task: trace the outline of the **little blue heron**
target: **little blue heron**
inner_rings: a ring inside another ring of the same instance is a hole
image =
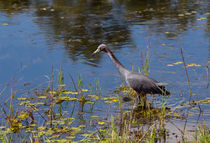
[[[138,97],[139,101],[142,97],[146,103],[146,94],[155,94],[168,95],[171,93],[165,89],[166,83],[162,83],[155,80],[145,75],[130,71],[125,68],[119,61],[112,52],[105,44],[100,44],[97,49],[93,54],[103,51],[107,53],[111,59],[115,64],[119,72],[124,78],[128,86],[134,90],[135,90],[138,95]]]

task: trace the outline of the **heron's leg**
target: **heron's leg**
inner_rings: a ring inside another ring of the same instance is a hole
[[[144,100],[143,101],[144,97],[142,93],[138,93],[138,104],[142,103]]]
[[[138,104],[142,104],[140,105],[144,108],[142,109],[149,109],[150,107],[150,105],[148,101],[147,100],[146,94],[142,93],[139,93],[138,96]]]
[[[143,96],[143,105],[144,109],[147,109],[147,98],[145,94]]]
[[[149,109],[150,107],[149,102],[147,100],[146,94],[142,93],[140,94],[141,102],[142,104],[144,109]]]
[[[138,95],[138,103],[141,103],[141,97],[142,96]]]
[[[143,108],[145,106],[146,98],[145,100],[146,97],[142,92],[138,94],[138,104],[141,104]]]

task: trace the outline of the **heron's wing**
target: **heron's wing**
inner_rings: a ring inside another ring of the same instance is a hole
[[[163,87],[163,85],[158,85],[158,82],[155,80],[147,76],[141,74],[133,73],[129,75],[126,79],[127,82],[129,86],[135,90],[136,92],[140,93],[142,92],[146,94],[148,93],[149,94],[162,94],[163,92],[163,91],[159,86]]]

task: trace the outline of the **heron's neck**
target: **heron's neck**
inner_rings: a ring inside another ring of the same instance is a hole
[[[117,68],[122,76],[126,77],[126,75],[128,71],[126,68],[125,70],[125,68],[119,61],[111,51],[111,50],[107,48],[106,50],[108,54],[111,59],[115,64]]]

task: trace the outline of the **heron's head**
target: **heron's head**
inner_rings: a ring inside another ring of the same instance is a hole
[[[98,53],[102,51],[106,52],[107,46],[104,44],[100,44],[97,48],[97,50],[92,53],[94,54]]]

